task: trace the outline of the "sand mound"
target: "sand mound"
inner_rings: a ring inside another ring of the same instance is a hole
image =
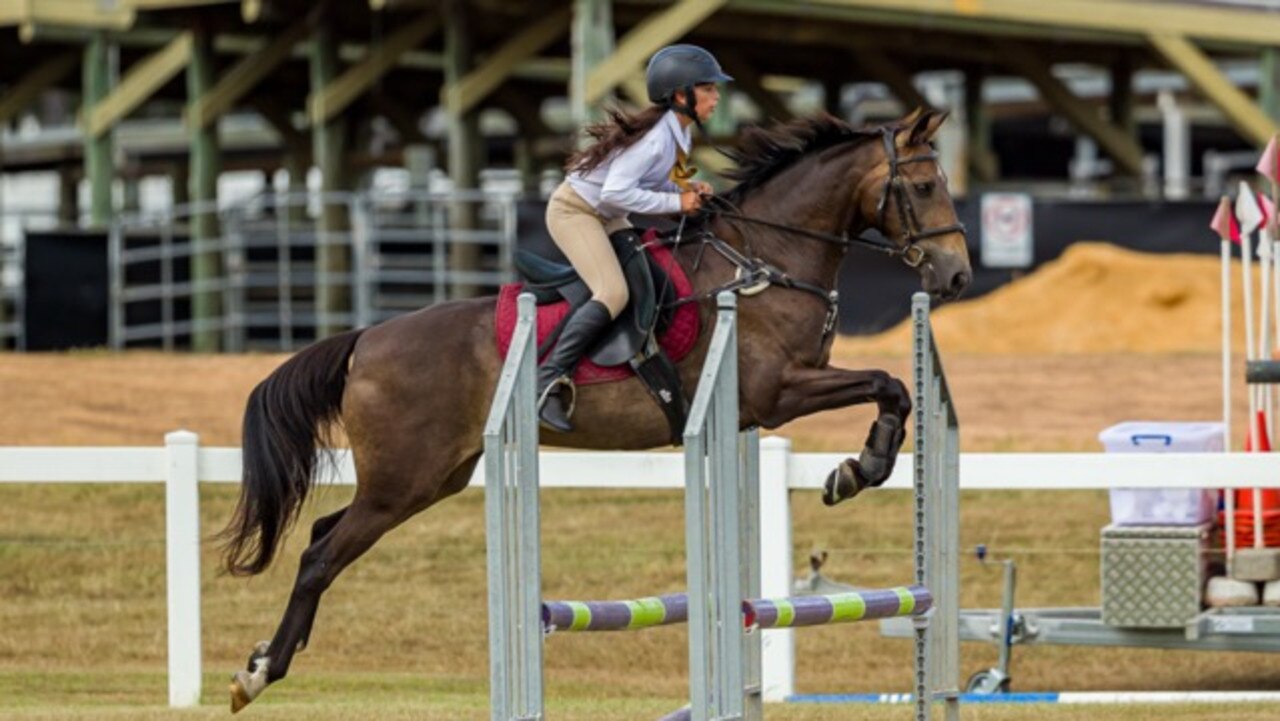
[[[1221,310],[1220,259],[1208,255],[1139,253],[1101,242],[1081,242],[1071,245],[1059,259],[1045,264],[1038,270],[980,298],[944,306],[935,313],[933,323],[939,344],[946,352],[1008,354],[1031,353],[1150,353],[1221,352]],[[840,338],[835,354],[904,353],[910,344],[910,325],[905,322],[877,336]],[[1234,349],[1243,352],[1244,344],[1240,267],[1237,260],[1232,271]]]

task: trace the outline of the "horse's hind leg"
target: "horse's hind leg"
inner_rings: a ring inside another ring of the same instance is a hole
[[[401,495],[405,503],[394,505],[371,500],[359,494],[350,506],[317,520],[312,526],[312,543],[302,554],[296,579],[284,616],[272,640],[259,643],[250,657],[247,669],[236,673],[231,683],[232,712],[238,711],[253,700],[269,685],[285,677],[295,653],[307,644],[321,596],[344,569],[358,558],[388,531],[411,516],[466,485],[478,458],[472,458],[453,470],[428,499],[419,499],[408,493]]]
[[[249,660],[248,669],[234,675],[231,687],[233,713],[250,703],[267,685],[285,677],[295,652],[307,642],[321,596],[341,571],[360,556],[401,519],[395,509],[373,507],[357,501],[340,514],[327,533],[323,533],[323,522],[334,517],[321,518],[313,529],[313,536],[323,534],[303,552],[294,586],[283,618],[270,644],[260,642]]]

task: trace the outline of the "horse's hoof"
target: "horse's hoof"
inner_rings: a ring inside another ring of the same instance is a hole
[[[237,713],[255,699],[268,685],[267,674],[269,659],[266,655],[269,645],[268,641],[261,641],[255,647],[249,659],[247,670],[237,671],[233,676],[229,689],[231,697],[231,713]]]
[[[863,475],[857,461],[852,459],[847,459],[829,474],[824,485],[823,501],[825,505],[832,506],[854,497],[870,484]]]
[[[231,711],[233,714],[237,713],[250,703],[253,699],[247,688],[249,674],[243,670],[235,674],[229,687],[231,706]]]

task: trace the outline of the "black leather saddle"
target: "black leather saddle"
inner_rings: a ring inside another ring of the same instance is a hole
[[[604,367],[627,364],[643,351],[651,331],[660,337],[670,323],[672,311],[669,307],[676,299],[676,291],[667,273],[650,259],[644,248],[641,233],[635,229],[624,229],[611,234],[610,241],[619,260],[629,291],[629,304],[587,354],[595,364]],[[517,250],[514,259],[515,268],[526,281],[525,290],[533,293],[538,306],[567,300],[574,309],[590,299],[592,293],[571,265],[523,250]],[[548,346],[558,337],[558,328],[547,341]]]

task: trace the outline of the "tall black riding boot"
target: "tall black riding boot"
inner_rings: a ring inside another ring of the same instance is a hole
[[[571,378],[574,370],[581,359],[611,322],[612,318],[606,306],[598,301],[592,300],[577,308],[566,323],[552,352],[539,368],[538,377],[540,419],[547,427],[566,434],[574,430],[569,419],[573,411],[572,399],[574,391]]]

